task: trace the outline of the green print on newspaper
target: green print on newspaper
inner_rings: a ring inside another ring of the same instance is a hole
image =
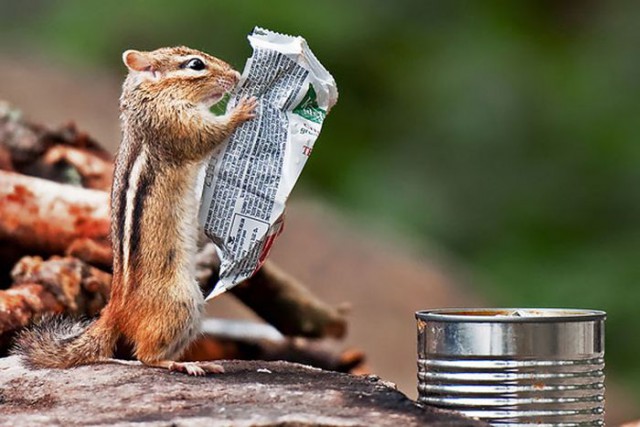
[[[306,94],[299,104],[293,109],[293,113],[300,115],[304,118],[316,123],[321,124],[326,116],[327,112],[319,107],[317,101],[317,96],[312,84],[309,84],[309,88]]]

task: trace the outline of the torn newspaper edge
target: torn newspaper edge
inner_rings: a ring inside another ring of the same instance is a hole
[[[258,98],[257,116],[237,128],[227,141],[216,149],[207,167],[199,215],[199,219],[207,236],[215,243],[221,263],[218,282],[206,300],[214,298],[253,274],[264,262],[275,239],[282,230],[286,201],[311,153],[325,117],[338,98],[337,86],[333,78],[314,56],[303,38],[284,35],[256,27],[248,37],[254,52],[247,62],[238,86],[231,96],[227,108],[231,108],[243,97],[254,96]]]

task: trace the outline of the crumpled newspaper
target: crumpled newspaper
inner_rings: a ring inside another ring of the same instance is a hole
[[[218,283],[206,299],[211,299],[252,275],[264,262],[275,239],[282,230],[286,201],[312,151],[326,115],[337,101],[338,95],[335,80],[313,54],[303,38],[285,35],[256,27],[248,37],[254,53],[248,60],[237,88],[231,95],[227,108],[232,108],[241,97],[255,96],[258,100],[257,117],[239,126],[228,140],[216,149],[207,167],[199,215],[206,234],[215,243],[221,263]]]

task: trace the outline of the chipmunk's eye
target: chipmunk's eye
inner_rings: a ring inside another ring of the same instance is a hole
[[[204,63],[201,59],[197,58],[193,58],[188,60],[181,64],[180,68],[187,68],[198,71],[203,70],[206,68],[205,64]]]

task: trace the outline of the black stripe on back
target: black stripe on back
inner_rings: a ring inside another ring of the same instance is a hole
[[[124,243],[126,203],[126,198],[129,187],[130,175],[136,159],[141,153],[141,143],[133,143],[127,151],[122,151],[117,155],[122,156],[126,156],[122,161],[122,171],[118,166],[113,175],[121,177],[118,183],[119,192],[117,195],[112,193],[112,207],[114,204],[116,208],[112,214],[112,230],[114,230],[114,235],[117,240],[117,248],[115,248],[113,272],[121,272],[124,252]],[[117,196],[117,205],[115,200],[114,200]]]
[[[150,193],[155,180],[156,174],[149,161],[143,165],[141,172],[137,190],[134,196],[133,203],[133,214],[129,250],[129,259],[134,268],[138,268],[140,243],[141,237],[141,225],[144,213],[144,204],[146,199]],[[162,230],[151,230],[154,232],[162,232]]]

